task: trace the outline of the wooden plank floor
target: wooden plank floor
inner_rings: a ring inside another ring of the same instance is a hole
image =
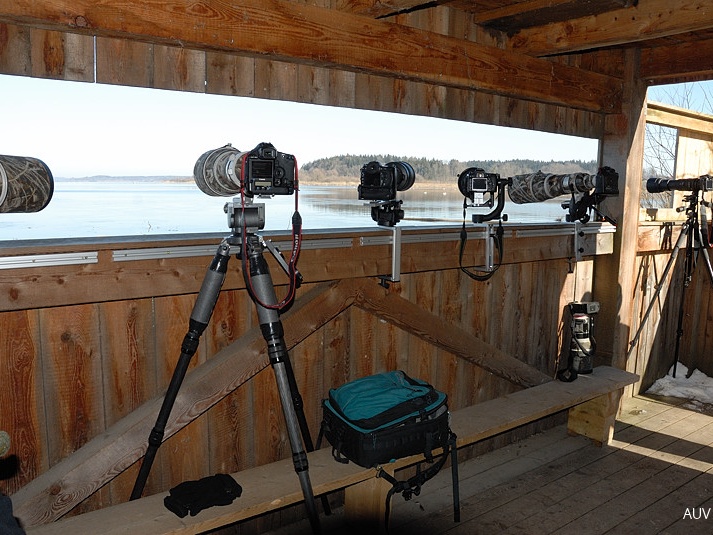
[[[601,449],[582,437],[569,437],[562,426],[460,464],[461,486],[461,523],[453,523],[449,470],[445,469],[423,487],[421,495],[408,502],[394,495],[390,534],[427,535],[443,534],[454,535],[502,534],[519,535],[569,534],[586,535],[613,534],[713,534],[713,412],[703,413],[687,409],[680,400],[665,400],[639,396],[625,401],[612,444]],[[331,517],[322,517],[324,534],[364,533],[357,526],[350,530],[338,509]],[[297,524],[275,531],[274,535],[300,535],[310,533],[307,524]]]

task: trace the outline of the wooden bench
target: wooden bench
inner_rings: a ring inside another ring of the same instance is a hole
[[[233,475],[243,488],[243,495],[231,505],[206,509],[194,517],[179,518],[165,508],[163,502],[166,492],[28,529],[28,535],[64,535],[71,533],[112,535],[195,534],[251,518],[302,501],[303,497],[291,458],[240,472]],[[590,375],[581,375],[572,383],[550,382],[452,412],[452,427],[458,438],[458,447],[466,446],[564,410],[568,410],[568,429],[573,433],[586,436],[600,444],[607,444],[611,439],[623,388],[638,381],[637,375],[609,367],[598,367]],[[345,489],[345,514],[347,518],[372,523],[377,531],[383,530],[383,523],[386,493],[390,487],[384,479],[375,477],[377,470],[362,468],[351,463],[344,465],[334,461],[329,447],[309,454],[309,472],[315,496]],[[414,456],[391,463],[387,468],[392,472],[419,462],[423,456]]]

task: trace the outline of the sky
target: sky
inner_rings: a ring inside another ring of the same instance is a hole
[[[263,140],[273,143],[277,150],[295,155],[298,164],[341,154],[388,154],[399,157],[424,157],[449,161],[527,159],[550,160],[596,160],[598,144],[595,140],[450,120],[259,99],[31,78],[27,77],[0,75],[0,154],[35,157],[44,161],[56,177],[68,178],[101,175],[126,176],[191,176],[195,162],[202,153],[229,143],[240,150],[250,150]],[[665,101],[679,99],[682,91],[671,85],[650,89],[650,99]],[[701,103],[702,87],[713,95],[713,83],[695,87],[688,97],[692,103]]]
[[[229,143],[240,150],[250,150],[263,141],[272,142],[278,151],[294,154],[299,164],[339,154],[388,154],[400,157],[424,157],[449,161],[527,159],[550,160],[595,160],[599,143],[594,140],[449,120],[230,96],[223,96],[0,75],[0,154],[40,158],[47,164],[55,177],[68,178],[101,175],[126,176],[191,176],[195,162],[201,154]]]

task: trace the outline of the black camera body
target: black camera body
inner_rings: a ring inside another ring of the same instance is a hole
[[[497,192],[500,180],[500,175],[495,173],[486,173],[482,168],[471,167],[460,173],[458,177],[458,187],[463,196],[467,198],[477,206],[484,206],[493,207],[494,195]],[[484,198],[485,194],[488,194],[488,198]]]
[[[358,197],[360,200],[379,201],[393,201],[396,197],[397,191],[403,191],[408,189],[415,183],[415,172],[411,165],[406,162],[390,162],[383,165],[376,161],[372,161],[362,166],[360,173],[360,184],[358,187]]]
[[[595,178],[595,183],[594,194],[599,195],[618,195],[619,193],[618,185],[619,177],[618,173],[611,167],[604,166],[600,168]]]
[[[250,196],[275,195],[290,195],[294,193],[295,184],[296,161],[294,155],[278,152],[271,143],[261,143],[251,151],[240,155],[236,161],[236,168],[239,163],[243,167],[240,175],[245,187],[246,194]]]
[[[205,152],[197,161],[194,167],[194,180],[201,191],[212,196],[230,196],[242,194],[250,197],[257,196],[290,195],[294,193],[296,180],[296,161],[294,155],[278,152],[272,144],[263,142],[250,151],[242,152],[228,144],[220,148]]]

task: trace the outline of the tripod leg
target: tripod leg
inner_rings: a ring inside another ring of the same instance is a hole
[[[687,238],[685,264],[685,271],[683,279],[683,283],[678,315],[673,367],[672,378],[676,378],[677,366],[679,360],[680,344],[683,334],[683,323],[686,292],[691,280],[694,264],[693,245],[695,232],[699,232],[697,228],[693,232],[689,232]]]
[[[268,354],[275,376],[291,447],[294,467],[299,479],[313,533],[321,533],[320,523],[309,475],[307,458],[293,398],[293,390],[289,375],[292,371],[286,346],[284,340],[284,330],[277,311],[263,306],[276,304],[277,300],[268,266],[259,247],[254,244],[248,253],[250,280],[249,285],[253,291],[261,330],[267,344]]]
[[[207,326],[218,298],[227,270],[230,251],[227,243],[222,242],[206,274],[192,312],[189,322],[189,329],[183,341],[179,358],[161,407],[154,427],[149,435],[147,451],[144,457],[132,491],[130,499],[134,500],[141,497],[150,471],[157,452],[163,440],[166,425],[179,390],[188,369],[190,362],[198,347],[200,337]]]
[[[655,305],[663,284],[667,277],[669,272],[675,263],[678,253],[686,238],[689,233],[689,225],[687,221],[682,227],[680,234],[673,249],[669,259],[661,276],[660,282],[650,300],[649,304],[645,313],[641,320],[638,328],[630,343],[630,347],[626,356],[628,358],[636,345],[649,316]]]

